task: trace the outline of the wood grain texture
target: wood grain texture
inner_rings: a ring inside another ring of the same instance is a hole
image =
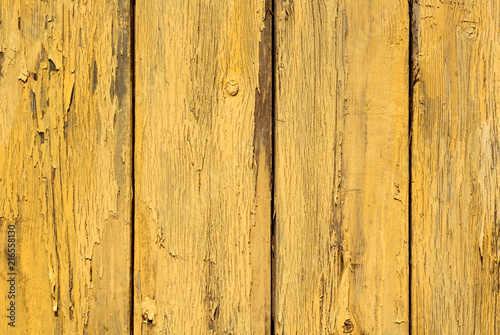
[[[129,39],[129,3],[123,0],[65,1],[21,1],[5,0],[0,3],[0,185],[0,233],[3,258],[0,267],[1,316],[0,333],[35,334],[129,333],[131,301],[131,213],[132,205],[131,172],[131,113]],[[15,225],[17,239],[16,252],[16,329],[7,326],[7,272],[6,250],[8,225]]]
[[[135,333],[198,334],[266,334],[270,332],[271,269],[270,248],[271,213],[271,148],[270,144],[272,96],[271,85],[271,39],[269,1],[213,1],[203,0],[181,1],[154,1],[138,0],[136,4],[136,84],[135,209],[136,215],[134,292],[135,300]]]
[[[389,0],[363,1],[280,1],[276,2],[277,84],[276,88],[275,201],[276,220],[275,247],[274,319],[276,334],[406,334],[409,328],[408,243],[409,123],[408,96],[408,6],[406,1]]]
[[[412,169],[412,295],[412,314],[413,334],[496,334],[500,333],[499,286],[500,222],[497,214],[500,203],[499,131],[500,125],[497,110],[500,100],[500,2],[491,0],[469,1],[413,1],[414,38],[414,71]]]

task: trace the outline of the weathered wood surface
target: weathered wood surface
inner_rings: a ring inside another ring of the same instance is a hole
[[[276,213],[274,307],[275,330],[277,334],[406,334],[409,328],[408,231],[409,136],[408,79],[409,26],[407,2],[394,0],[360,1],[287,1],[276,1],[276,77],[275,209]]]
[[[136,63],[135,228],[134,321],[135,333],[200,334],[270,334],[271,266],[270,252],[271,222],[271,85],[271,39],[269,1],[155,1],[137,0],[136,5]]]
[[[497,216],[500,199],[499,176],[499,135],[500,125],[496,110],[500,103],[500,2],[492,0],[468,1],[446,1],[431,0],[413,2],[414,44],[414,66],[412,170],[412,316],[413,334],[496,334],[500,332],[499,255],[500,222]]]
[[[16,234],[16,333],[21,334],[99,334],[105,331],[114,334],[129,333],[131,309],[131,212],[132,208],[131,167],[131,106],[129,44],[129,2],[121,0],[76,2],[70,1],[21,1],[5,0],[0,3],[0,186],[0,229],[2,255],[7,246],[7,225],[14,225]],[[5,256],[0,265],[1,316],[0,334],[15,333],[7,324],[6,307],[10,302],[7,295],[8,262]]]
[[[4,256],[0,265],[1,316],[0,334],[160,333],[177,334],[271,334],[271,313],[276,334],[408,334],[424,334],[494,334],[500,332],[499,218],[499,124],[496,113],[500,91],[500,4],[493,0],[411,0],[411,10],[404,0],[338,0],[316,1],[276,0],[274,9],[270,0],[137,1],[134,11],[126,0],[53,1],[24,2],[6,0],[0,3],[0,243]],[[16,332],[8,325],[9,281],[15,276]],[[275,21],[275,54],[274,121],[273,109],[272,17]],[[274,178],[274,208],[272,212],[272,123],[275,127]],[[9,260],[9,231],[15,230],[15,266]],[[132,81],[135,77],[136,123],[132,124]],[[135,64],[131,64],[131,34],[135,34]],[[412,70],[409,61],[410,18],[412,22]],[[132,207],[133,175],[136,201]]]

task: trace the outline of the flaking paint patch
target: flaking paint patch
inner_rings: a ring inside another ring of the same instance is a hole
[[[31,110],[33,114],[33,119],[37,120],[37,116],[36,99],[35,94],[32,89],[30,92]]]
[[[92,69],[92,93],[95,93],[96,90],[98,85],[98,66],[96,61],[94,58]]]
[[[385,1],[378,0],[367,5],[361,1],[304,3],[284,1],[276,2],[276,75],[274,207],[276,212],[275,249],[274,317],[276,334],[303,333],[346,334],[404,334],[409,332],[408,261],[407,229],[408,223],[408,149],[399,143],[408,144],[408,70],[405,66],[408,58],[408,37],[403,34],[408,28],[407,5],[394,7]],[[394,201],[394,181],[399,183],[398,197],[401,201]],[[386,14],[395,19],[385,20]],[[405,320],[397,324],[393,320]]]
[[[500,150],[497,111],[500,89],[494,74],[499,72],[500,66],[498,61],[500,37],[498,33],[500,10],[497,2],[489,0],[473,1],[432,1],[424,3],[413,2],[412,80],[413,84],[412,119],[412,214],[411,222],[412,286],[412,334],[446,333],[453,334],[483,333],[490,334],[498,332],[500,321],[498,310],[499,292],[498,242],[499,174],[497,163]]]
[[[3,78],[4,77],[3,72],[3,63],[4,65],[5,57],[4,52],[0,52],[0,78]]]
[[[155,317],[157,314],[157,305],[155,300],[151,299],[147,296],[142,304],[142,314],[144,322],[145,323],[152,323],[154,326],[156,323]]]
[[[234,1],[228,6],[215,2],[145,2],[137,6],[142,9],[136,17],[136,36],[150,36],[146,39],[138,38],[136,50],[136,130],[135,167],[137,200],[136,205],[136,274],[141,273],[141,291],[136,300],[137,307],[148,297],[156,299],[158,311],[155,324],[144,324],[140,306],[135,312],[135,333],[183,333],[187,329],[194,333],[261,334],[270,332],[270,289],[270,194],[269,133],[260,128],[269,126],[270,114],[256,106],[259,100],[266,106],[271,101],[268,85],[260,85],[261,53],[261,33],[270,34],[264,23],[270,1]],[[143,204],[148,204],[155,219],[150,218]],[[177,292],[184,292],[182,299]]]
[[[131,163],[131,135],[129,79],[122,77],[120,96],[110,100],[107,89],[115,76],[117,60],[112,54],[111,46],[117,49],[118,41],[111,38],[111,27],[120,27],[124,40],[128,39],[128,2],[122,2],[123,18],[114,9],[119,5],[113,0],[82,4],[67,2],[61,7],[48,2],[22,3],[8,0],[0,4],[1,11],[15,14],[1,19],[0,32],[1,69],[0,74],[0,94],[5,98],[0,101],[0,159],[4,163],[0,169],[0,186],[7,191],[0,196],[0,217],[23,218],[16,223],[19,235],[18,254],[19,273],[16,330],[21,333],[99,333],[104,329],[115,334],[130,334],[130,281]],[[113,118],[120,100],[124,117],[113,128]],[[94,87],[90,70],[94,65],[99,71],[99,83]],[[120,67],[130,67],[129,58],[122,58]],[[10,330],[2,322],[0,333],[11,334]],[[122,44],[121,52],[127,56],[129,44]],[[116,155],[120,161],[118,174],[114,167]],[[119,152],[114,151],[119,141]]]

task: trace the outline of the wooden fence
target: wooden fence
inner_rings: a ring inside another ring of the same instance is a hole
[[[500,2],[496,0],[201,0],[1,0],[0,5],[0,242],[4,251],[0,267],[0,334],[500,334],[500,216],[500,116]]]

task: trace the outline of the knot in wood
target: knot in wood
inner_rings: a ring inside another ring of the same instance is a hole
[[[238,94],[239,90],[239,85],[237,82],[230,80],[228,80],[225,85],[225,89],[228,94],[232,96],[234,96]]]
[[[352,333],[354,329],[354,325],[350,319],[348,319],[344,321],[344,325],[343,326],[344,330],[343,332],[347,334],[350,333]]]

